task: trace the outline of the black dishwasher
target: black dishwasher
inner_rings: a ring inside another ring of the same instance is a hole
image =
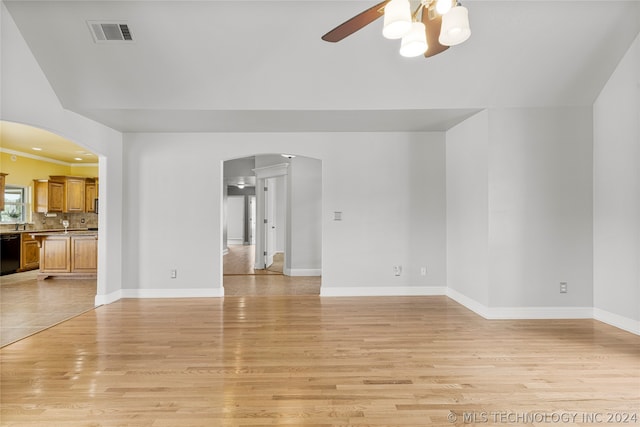
[[[21,244],[20,233],[14,234],[4,234],[0,235],[1,244],[0,251],[1,264],[0,273],[2,275],[14,273],[20,268],[20,246]]]

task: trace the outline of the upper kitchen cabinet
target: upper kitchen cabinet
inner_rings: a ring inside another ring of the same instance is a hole
[[[82,177],[56,176],[50,176],[50,180],[62,182],[64,186],[63,207],[63,212],[73,213],[80,212],[85,212],[85,184],[86,178]]]
[[[72,213],[85,212],[85,204],[86,178],[82,177],[58,176],[50,176],[50,180],[34,180],[34,212],[55,212]]]
[[[34,180],[34,201],[33,208],[34,212],[44,213],[51,212],[63,212],[64,206],[64,183],[55,181],[41,179],[39,180]]]
[[[85,182],[85,212],[96,213],[96,202],[98,195],[98,178],[87,178]]]

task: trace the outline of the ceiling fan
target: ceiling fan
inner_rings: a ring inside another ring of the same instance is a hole
[[[421,0],[412,14],[411,9],[411,4],[409,0],[384,0],[348,20],[322,36],[323,40],[330,42],[337,42],[356,32],[384,15],[383,36],[390,39],[401,39],[400,54],[406,57],[412,57],[423,55],[427,58],[442,52],[450,47],[466,41],[470,35],[470,30],[468,16],[468,10],[462,6],[459,0]]]

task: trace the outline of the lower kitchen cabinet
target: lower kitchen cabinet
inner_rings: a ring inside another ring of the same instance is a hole
[[[40,251],[38,243],[29,233],[21,233],[21,246],[20,267],[20,271],[24,271],[36,269],[40,266],[39,265]]]
[[[67,235],[60,235],[48,236],[41,241],[40,250],[40,273],[70,273],[70,237]]]
[[[71,273],[97,273],[97,239],[95,235],[79,235],[77,236],[71,236]]]
[[[91,233],[83,232],[77,233],[71,232],[67,234],[59,233],[33,234],[35,240],[39,243],[40,251],[40,273],[37,279],[44,279],[50,276],[81,277],[95,277],[97,273],[97,233]]]

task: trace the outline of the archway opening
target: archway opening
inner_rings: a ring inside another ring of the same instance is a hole
[[[257,154],[253,156],[227,160],[223,164],[224,175],[222,196],[223,218],[222,224],[223,282],[225,295],[307,294],[319,295],[322,272],[322,219],[322,160],[288,154]]]
[[[10,234],[15,237],[15,266],[2,272],[2,305],[10,308],[8,313],[3,310],[2,345],[11,343],[93,308],[99,291],[97,268],[98,249],[97,240],[90,241],[90,233],[97,239],[99,210],[98,195],[100,168],[98,155],[89,149],[53,132],[21,123],[2,121],[0,136],[2,173],[4,178],[3,200],[8,192],[10,201],[8,206],[3,206],[0,227],[4,236]],[[44,281],[41,241],[33,236],[49,233],[57,239],[56,233],[64,233],[65,225],[69,233],[69,271],[60,270],[49,262],[48,272],[55,272]],[[52,188],[61,188],[58,201],[50,192]],[[85,264],[73,263],[81,258]]]

